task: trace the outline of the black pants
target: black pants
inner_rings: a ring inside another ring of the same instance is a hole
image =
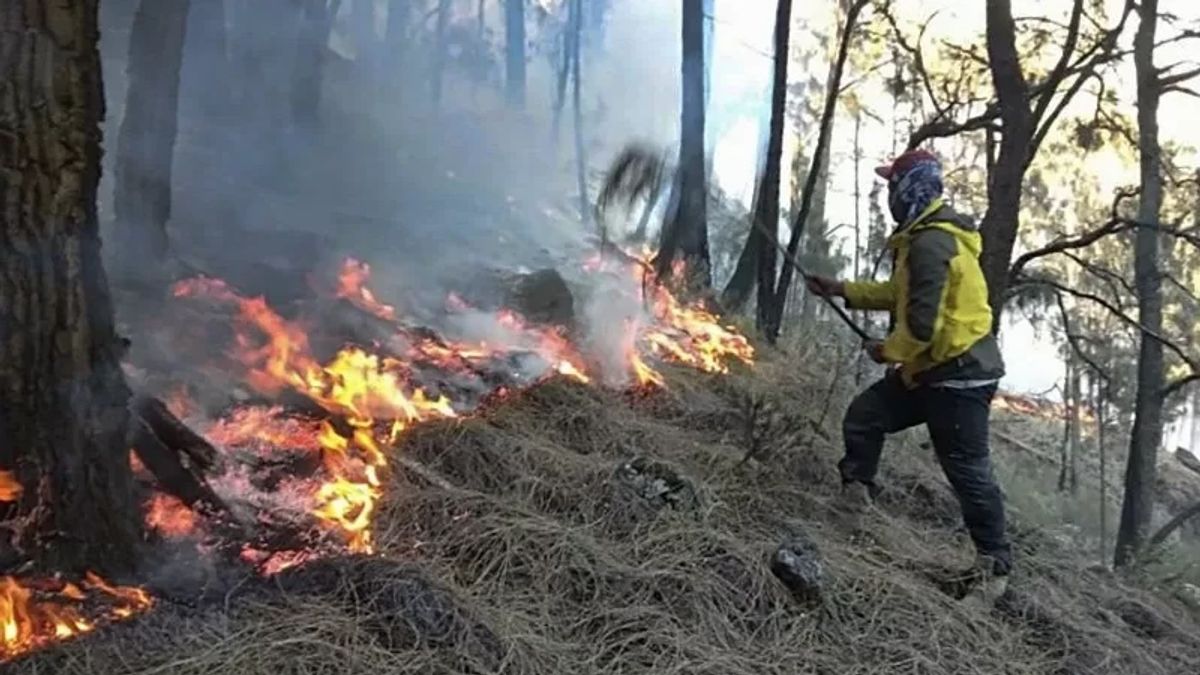
[[[988,427],[991,401],[996,391],[996,385],[964,389],[924,387],[909,390],[896,374],[890,374],[858,395],[848,409],[843,424],[845,455],[838,467],[844,482],[863,482],[874,492],[878,491],[876,477],[885,436],[923,423],[927,426],[939,462],[960,503],[965,524],[979,553],[992,559],[993,573],[1004,574],[1011,568],[1011,547],[1006,536],[1003,497],[992,471],[988,445]]]

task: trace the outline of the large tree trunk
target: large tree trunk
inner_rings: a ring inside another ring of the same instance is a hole
[[[707,288],[711,283],[711,266],[709,254],[707,223],[707,182],[706,177],[704,79],[704,23],[703,0],[684,0],[682,24],[682,102],[679,171],[679,200],[664,230],[657,261],[657,272],[666,276],[677,256],[682,256],[695,280]]]
[[[1029,104],[1029,88],[1023,73],[1016,45],[1016,28],[1010,0],[988,0],[986,7],[987,26],[986,30],[989,64],[1000,107],[1003,132],[995,165],[989,176],[988,207],[981,224],[984,246],[981,258],[981,264],[989,289],[989,299],[996,319],[992,330],[999,330],[999,319],[1007,286],[1010,263],[1018,232],[1023,181],[1030,153],[1035,124]]]
[[[740,307],[748,299],[750,291],[757,283],[757,325],[761,332],[770,318],[766,312],[771,306],[775,286],[782,155],[786,108],[792,0],[779,0],[776,9],[774,37],[774,59],[771,110],[766,155],[756,194],[753,222],[745,247],[723,296],[723,304],[727,309]]]
[[[1115,562],[1119,566],[1130,563],[1142,546],[1151,527],[1157,456],[1163,433],[1163,392],[1165,381],[1163,345],[1148,333],[1161,334],[1163,321],[1161,278],[1159,268],[1159,234],[1155,227],[1142,227],[1137,230],[1135,250],[1135,281],[1138,297],[1139,322],[1147,329],[1141,333],[1133,427],[1125,479],[1125,487]],[[1157,0],[1142,0],[1140,24],[1135,40],[1134,55],[1137,80],[1141,191],[1137,220],[1144,223],[1159,223],[1163,196],[1158,129],[1158,109],[1161,92],[1154,63],[1154,43],[1157,19]]]
[[[0,468],[14,470],[24,489],[19,501],[7,506],[7,515],[32,519],[18,531],[19,545],[47,569],[74,570],[98,566],[111,573],[133,568],[141,533],[126,442],[128,392],[118,362],[122,344],[115,332],[106,276],[101,265],[96,203],[100,164],[100,124],[104,108],[98,45],[97,0],[0,2],[0,32],[6,44],[0,56],[0,132],[5,150],[0,155],[0,420]]]
[[[510,105],[517,108],[524,108],[526,96],[526,59],[525,0],[505,0],[505,22],[506,46],[505,50],[507,99]]]
[[[845,64],[848,56],[850,42],[860,15],[868,0],[852,0],[846,12],[845,22],[840,33],[837,54],[831,68],[829,85],[821,118],[816,149],[813,155],[813,161],[806,178],[800,205],[793,218],[787,250],[789,257],[796,258],[799,252],[805,226],[808,222],[817,188],[817,183],[827,170],[820,161],[827,157]],[[784,265],[779,276],[769,312],[770,319],[764,327],[764,332],[768,340],[773,341],[778,337],[794,273],[792,265]]]
[[[180,73],[190,0],[142,0],[134,21],[131,35],[128,64],[129,83],[124,114],[118,140],[114,205],[120,258],[127,265],[160,265],[168,250],[167,226],[171,212],[171,179],[177,128]]]
[[[293,123],[299,126],[314,126],[319,120],[322,90],[329,39],[339,2],[335,0],[332,6],[325,0],[305,0],[296,49],[296,56],[292,66],[291,114]]]

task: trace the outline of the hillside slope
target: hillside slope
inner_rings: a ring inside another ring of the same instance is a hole
[[[391,673],[1085,673],[1190,674],[1200,672],[1200,626],[1180,608],[1103,573],[1095,573],[1041,532],[1013,524],[1020,562],[1012,593],[992,612],[957,602],[948,575],[972,557],[965,536],[957,531],[957,508],[926,451],[913,441],[888,446],[887,490],[877,511],[857,530],[846,529],[831,509],[838,417],[847,386],[831,391],[814,355],[766,355],[754,371],[722,377],[672,371],[667,392],[627,394],[556,380],[498,401],[470,420],[418,427],[405,439],[400,462],[376,521],[380,557],[324,561],[265,582],[213,576],[207,598],[172,598],[168,588],[157,589],[164,600],[147,616],[8,666],[14,674],[170,673],[175,674]],[[824,587],[819,602],[794,599],[769,570],[768,558],[781,541],[801,539],[814,544],[823,559]],[[742,462],[751,443],[759,448],[756,458]]]

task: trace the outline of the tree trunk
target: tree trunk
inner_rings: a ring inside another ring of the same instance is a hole
[[[1191,398],[1190,440],[1188,449],[1192,452],[1200,456],[1200,388],[1193,387]],[[1199,215],[1196,222],[1200,223],[1200,217]]]
[[[1161,280],[1159,268],[1160,236],[1156,228],[1142,227],[1137,229],[1135,249],[1135,283],[1138,296],[1138,319],[1146,330],[1141,333],[1133,427],[1125,479],[1125,486],[1115,563],[1120,566],[1130,563],[1141,548],[1149,531],[1153,509],[1157,454],[1162,441],[1163,427],[1163,391],[1165,378],[1162,343],[1147,333],[1161,334],[1163,322]],[[1158,109],[1161,92],[1154,63],[1154,43],[1157,19],[1157,0],[1143,0],[1140,6],[1141,19],[1135,40],[1134,55],[1137,83],[1141,189],[1137,220],[1144,223],[1158,223],[1163,199],[1158,130]]]
[[[171,212],[172,167],[177,130],[180,75],[190,0],[142,0],[134,20],[131,35],[128,62],[129,83],[123,121],[120,128],[115,169],[115,211],[118,252],[125,265],[161,264],[168,251],[167,226]]]
[[[709,254],[707,224],[707,193],[705,139],[704,72],[704,23],[703,0],[684,0],[682,24],[682,101],[679,173],[679,202],[664,230],[655,267],[660,276],[666,276],[678,254],[686,261],[694,280],[705,287],[711,286],[711,266]]]
[[[1108,559],[1107,480],[1107,462],[1106,427],[1107,423],[1106,412],[1109,387],[1108,381],[1098,385],[1094,389],[1097,420],[1097,446],[1099,466],[1099,504],[1100,546],[1099,557],[1101,564],[1105,564]]]
[[[574,143],[575,147],[577,187],[579,194],[581,223],[587,228],[591,223],[591,212],[587,181],[587,163],[583,133],[583,122],[581,96],[581,77],[582,73],[581,58],[581,50],[583,19],[583,0],[571,0],[570,11],[572,18],[570,29],[573,35],[571,42],[571,73],[573,84]]]
[[[765,155],[755,195],[752,226],[734,272],[722,296],[722,304],[727,310],[741,308],[757,283],[758,290],[756,318],[759,331],[763,330],[768,318],[765,310],[770,307],[774,291],[778,252],[775,244],[778,234],[782,152],[786,119],[787,84],[790,43],[792,0],[778,0],[775,15],[773,75],[770,119]]]
[[[1034,130],[1034,122],[1028,99],[1029,88],[1023,73],[1016,44],[1016,29],[1010,0],[986,0],[986,29],[989,64],[1000,108],[1003,131],[994,168],[989,177],[988,207],[981,224],[984,246],[981,258],[981,264],[989,289],[989,299],[995,318],[993,330],[998,331],[1003,298],[1007,290],[1009,268],[1019,226],[1023,180],[1030,152]]]
[[[319,122],[324,71],[330,34],[339,3],[329,6],[326,0],[305,0],[296,48],[296,56],[293,63],[291,100],[292,122],[298,126],[314,126]]]
[[[524,109],[526,97],[526,57],[525,0],[505,0],[506,53],[506,87],[508,103],[515,108]]]
[[[806,180],[800,206],[793,219],[787,250],[789,257],[796,257],[811,211],[818,181],[827,168],[821,165],[821,160],[827,157],[842,77],[849,50],[849,44],[860,14],[868,0],[853,0],[847,10],[844,24],[840,36],[837,54],[831,69],[828,89],[820,123],[817,145]],[[783,265],[771,302],[768,321],[764,333],[769,341],[774,341],[779,335],[789,290],[793,280],[793,268],[789,265]]]
[[[1072,405],[1070,409],[1071,420],[1068,451],[1067,486],[1073,496],[1078,492],[1078,462],[1081,446],[1081,442],[1083,395],[1081,377],[1081,369],[1077,366],[1072,369],[1072,380],[1071,384],[1072,398]]]
[[[141,531],[126,443],[128,391],[118,361],[123,346],[115,331],[107,280],[101,265],[96,203],[100,166],[100,125],[104,108],[98,44],[97,0],[28,0],[0,4],[0,31],[6,46],[0,57],[0,133],[5,149],[0,158],[0,336],[0,467],[15,472],[24,489],[19,501],[7,507],[12,516],[32,519],[17,533],[19,546],[45,568],[70,572],[98,566],[111,575],[134,567]]]
[[[1057,491],[1062,492],[1067,490],[1068,485],[1070,446],[1073,433],[1073,426],[1075,419],[1073,412],[1077,395],[1073,388],[1074,383],[1072,362],[1069,356],[1064,359],[1065,369],[1063,384],[1063,407],[1064,415],[1063,434],[1060,449],[1060,463],[1057,484]]]
[[[443,93],[445,69],[448,56],[447,29],[449,19],[451,0],[438,0],[436,13],[435,51],[431,81],[431,99],[435,109],[440,108]]]

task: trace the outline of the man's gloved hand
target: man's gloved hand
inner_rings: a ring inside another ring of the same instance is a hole
[[[873,361],[878,364],[883,364],[887,363],[884,357],[883,351],[884,343],[878,340],[869,340],[863,343],[864,350]]]
[[[807,289],[814,294],[823,297],[844,297],[845,291],[845,286],[844,282],[831,278],[815,275],[806,275],[805,278]]]

